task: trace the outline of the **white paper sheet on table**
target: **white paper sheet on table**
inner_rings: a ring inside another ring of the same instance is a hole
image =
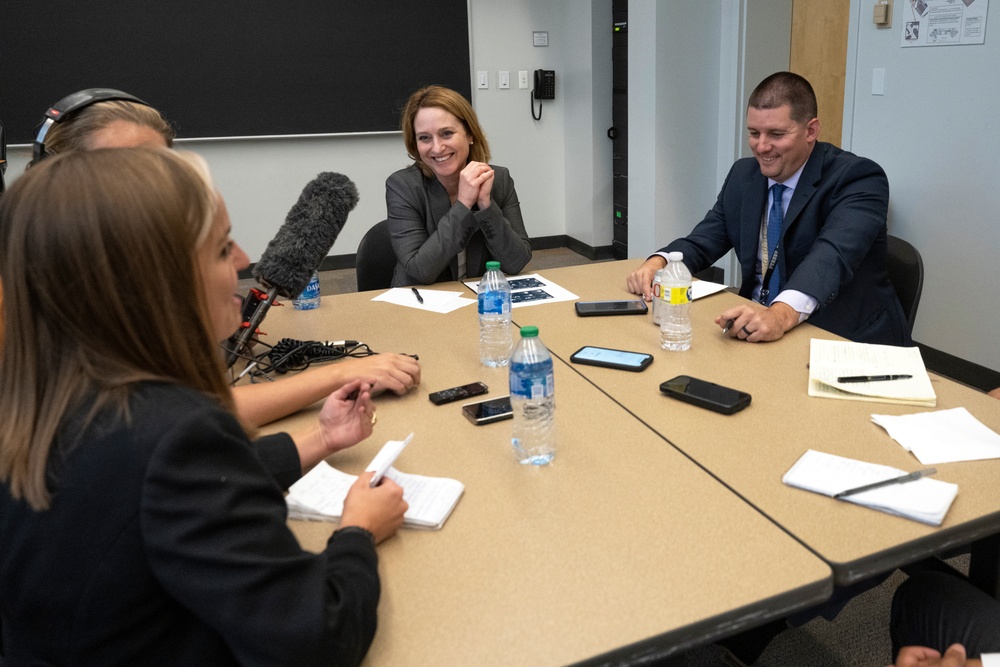
[[[696,300],[700,298],[708,296],[727,289],[727,285],[709,281],[695,280],[692,284],[692,300]]]
[[[476,300],[461,296],[463,292],[434,290],[418,288],[420,294],[423,299],[423,303],[419,302],[411,287],[402,287],[398,288],[392,288],[374,297],[371,301],[382,301],[413,308],[441,313],[447,313],[468,305],[475,304]]]
[[[897,416],[872,414],[872,421],[886,430],[888,434],[902,446],[914,454],[922,464],[931,464],[1000,458],[1000,436],[976,419],[963,407],[951,409]]]
[[[530,282],[530,285],[520,288],[512,284],[512,308],[542,304],[575,300],[579,297],[549,280],[537,274],[524,274],[526,275],[511,276],[507,277],[508,282],[521,281]],[[464,282],[468,287],[478,294],[478,280]],[[541,298],[528,298],[533,296]]]

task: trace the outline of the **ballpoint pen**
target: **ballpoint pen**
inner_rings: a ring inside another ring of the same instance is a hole
[[[834,494],[833,498],[837,499],[878,488],[890,485],[903,483],[916,480],[936,473],[936,468],[928,468],[893,478],[845,490]]]
[[[841,376],[837,378],[837,381],[841,383],[859,383],[864,382],[887,381],[911,379],[913,375],[905,374],[894,374],[894,375],[854,376]]]
[[[424,300],[422,296],[416,287],[411,287],[411,289],[419,303],[422,304],[424,303]]]
[[[735,322],[735,319],[731,318],[732,319],[728,319],[725,325],[722,330],[722,333],[725,334],[731,329]]]

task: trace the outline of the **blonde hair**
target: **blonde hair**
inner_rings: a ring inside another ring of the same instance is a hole
[[[0,480],[8,485],[14,498],[25,498],[35,510],[49,506],[52,491],[45,482],[51,446],[69,416],[90,404],[85,423],[107,406],[127,419],[127,402],[134,383],[149,380],[173,382],[200,390],[232,411],[232,402],[203,290],[196,249],[206,239],[219,203],[200,157],[161,149],[133,148],[70,152],[42,162],[19,178],[0,200],[0,282],[4,287],[2,306],[4,338],[0,353]]]
[[[412,93],[402,111],[401,127],[408,156],[412,159],[425,176],[429,178],[433,176],[431,169],[420,159],[414,128],[415,116],[420,109],[431,107],[441,108],[455,116],[462,124],[466,132],[474,142],[470,145],[469,160],[487,163],[490,159],[489,145],[484,132],[471,105],[465,97],[453,90],[441,86],[431,85],[420,89]]]

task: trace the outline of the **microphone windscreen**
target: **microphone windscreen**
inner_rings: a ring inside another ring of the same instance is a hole
[[[276,288],[279,295],[289,298],[296,297],[303,291],[329,251],[347,220],[348,214],[357,204],[359,197],[355,184],[343,174],[323,172],[305,186],[298,200],[254,267],[253,276],[268,288]]]

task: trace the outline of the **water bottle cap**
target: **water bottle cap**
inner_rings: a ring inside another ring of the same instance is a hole
[[[487,261],[486,264],[486,271],[496,270],[500,270],[501,264],[499,261]]]
[[[676,262],[683,261],[683,253],[679,251],[675,251],[668,253],[668,261],[672,262]]]
[[[538,336],[538,326],[523,326],[520,330],[520,334],[522,338],[534,337]]]

